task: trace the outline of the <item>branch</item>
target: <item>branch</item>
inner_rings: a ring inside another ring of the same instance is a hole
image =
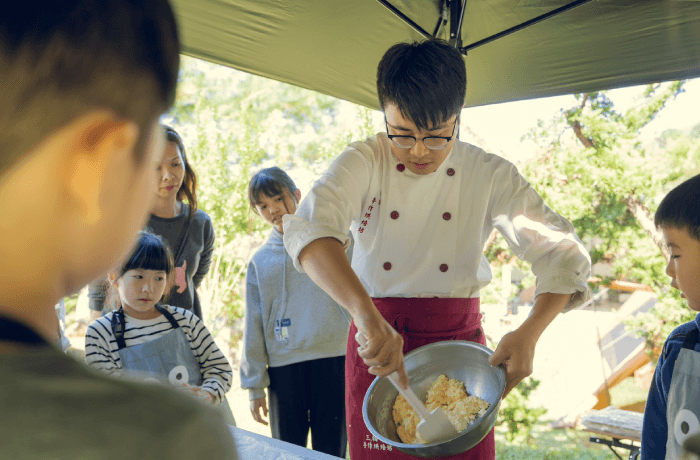
[[[640,107],[634,107],[629,109],[625,117],[625,122],[630,130],[637,131],[653,120],[666,105],[669,100],[673,99],[684,90],[685,81],[673,81],[668,88],[661,95],[655,95],[655,91],[661,86],[659,84],[653,85],[649,85],[642,103]]]
[[[582,132],[581,126],[578,121],[568,122],[572,127],[577,137],[586,148],[595,148],[595,145],[592,139],[586,137]]]
[[[592,139],[587,137],[583,134],[582,129],[580,122],[576,120],[572,122],[571,117],[575,114],[580,114],[583,110],[587,101],[589,100],[590,96],[587,92],[583,96],[583,100],[580,106],[577,110],[572,109],[566,112],[565,117],[567,122],[573,129],[577,137],[584,146],[586,148],[595,148],[595,145]]]
[[[498,233],[496,229],[493,229],[484,247],[483,252],[483,253],[487,253],[491,247],[497,241]]]
[[[636,195],[633,194],[625,199],[625,203],[628,209],[636,219],[645,231],[652,239],[659,248],[667,260],[669,256],[668,249],[665,244],[663,236],[656,227],[649,211],[643,204]]]

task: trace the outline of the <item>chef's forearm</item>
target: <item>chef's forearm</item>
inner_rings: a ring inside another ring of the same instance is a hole
[[[570,301],[572,296],[571,294],[564,294],[542,293],[537,298],[534,306],[529,316],[519,328],[523,330],[527,330],[530,337],[536,342],[544,331],[558,314],[562,312],[564,308]]]
[[[337,302],[349,311],[353,318],[363,315],[372,314],[374,308],[370,297],[352,268],[345,254],[342,243],[334,238],[328,237],[315,240],[308,244],[299,254],[299,262],[310,278]]]

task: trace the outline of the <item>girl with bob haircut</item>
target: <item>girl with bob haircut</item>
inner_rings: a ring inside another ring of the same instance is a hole
[[[85,353],[88,365],[113,376],[129,375],[143,380],[163,383],[188,391],[209,403],[221,406],[230,423],[235,424],[224,395],[231,387],[232,373],[231,366],[200,319],[190,311],[161,303],[167,299],[168,288],[173,281],[174,269],[172,254],[166,243],[159,236],[146,232],[141,232],[135,249],[121,267],[109,273],[110,295],[114,310],[93,322],[87,329]]]

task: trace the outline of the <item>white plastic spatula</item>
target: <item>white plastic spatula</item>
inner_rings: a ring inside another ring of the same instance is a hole
[[[430,412],[410,388],[404,390],[399,383],[399,378],[398,373],[394,372],[387,377],[389,380],[417,413],[421,420],[416,429],[418,436],[426,443],[431,443],[456,436],[458,433],[444,412],[441,407],[439,407]],[[355,337],[360,346],[364,347],[367,342],[363,333],[358,331]]]

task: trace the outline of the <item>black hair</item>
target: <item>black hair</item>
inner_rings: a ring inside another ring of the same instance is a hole
[[[700,174],[685,181],[677,186],[666,195],[661,202],[654,216],[654,222],[657,227],[673,227],[686,230],[694,239],[700,240]]]
[[[7,169],[47,136],[89,110],[106,109],[113,111],[116,116],[136,122],[140,129],[140,137],[134,153],[140,158],[153,124],[174,103],[179,63],[180,44],[174,14],[167,0],[62,0],[47,2],[19,1],[4,9],[0,17],[0,142],[0,174]]]
[[[294,200],[296,200],[295,192],[298,190],[294,182],[288,174],[278,167],[272,167],[259,170],[251,179],[248,189],[249,202],[252,209],[257,213],[256,204],[260,203],[260,195],[263,194],[269,197],[273,197],[283,194],[283,189],[288,190]]]
[[[124,262],[120,268],[119,273],[119,277],[123,276],[128,270],[140,269],[160,271],[165,271],[169,276],[174,270],[173,254],[168,244],[159,236],[146,231],[139,232],[138,242],[135,248],[131,254]]]
[[[138,235],[138,241],[133,251],[121,265],[117,273],[117,278],[121,278],[127,271],[138,269],[160,271],[165,271],[167,280],[166,285],[162,300],[167,300],[174,283],[174,276],[175,274],[173,254],[168,244],[159,236],[148,231],[141,231]],[[104,302],[115,310],[120,305],[118,291],[113,284],[108,289],[106,302]]]
[[[187,158],[184,142],[178,133],[171,126],[163,125],[166,135],[166,140],[176,145],[182,158],[185,170],[183,182],[177,194],[177,201],[184,201],[186,198],[189,206],[189,218],[191,219],[197,211],[197,196],[196,192],[197,186],[197,177],[195,172]]]
[[[413,121],[418,129],[433,129],[461,111],[465,100],[467,79],[465,63],[460,52],[442,39],[430,39],[422,42],[404,43],[397,44],[388,49],[379,63],[377,73],[377,89],[380,107],[384,112],[387,102],[396,104],[402,116]]]

